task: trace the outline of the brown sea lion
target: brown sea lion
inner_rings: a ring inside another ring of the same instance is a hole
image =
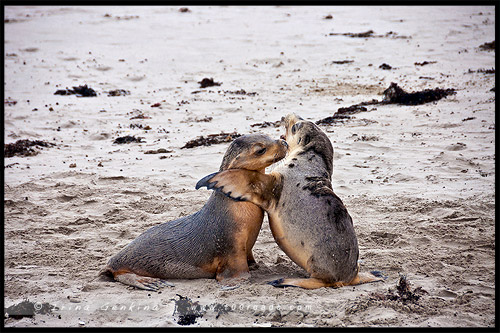
[[[251,250],[256,240],[262,224],[264,214],[261,208],[249,202],[237,202],[218,192],[214,192],[200,211],[188,216],[152,227],[142,234],[109,260],[105,268],[100,272],[100,276],[111,277],[125,284],[148,290],[155,290],[171,284],[162,279],[176,279],[215,278],[220,282],[243,280],[249,278],[249,264],[255,263]],[[265,135],[253,134],[237,138],[230,145],[223,158],[220,171],[236,168],[243,168],[264,174],[266,167],[283,158],[288,150],[285,140],[274,140]]]
[[[359,252],[357,239],[351,217],[340,198],[333,192],[331,181],[333,169],[333,147],[328,137],[317,125],[291,114],[282,119],[286,132],[286,140],[289,146],[289,154],[269,175],[249,170],[227,170],[206,176],[197,183],[196,187],[206,186],[239,201],[248,201],[254,203],[268,212],[271,231],[279,247],[297,264],[303,268],[310,274],[310,278],[282,279],[269,283],[277,287],[294,286],[310,289],[325,287],[337,287],[383,280],[379,272],[359,273],[358,257]]]

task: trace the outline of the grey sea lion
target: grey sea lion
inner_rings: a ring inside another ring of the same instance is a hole
[[[379,272],[359,273],[358,258],[359,254],[358,243],[351,217],[340,198],[333,192],[331,181],[333,169],[333,147],[328,137],[318,126],[293,114],[289,114],[282,119],[286,132],[286,140],[289,146],[289,153],[269,175],[249,170],[227,170],[206,176],[197,183],[196,188],[204,186],[222,193],[236,200],[253,202],[268,212],[271,231],[279,247],[297,264],[303,268],[310,274],[310,278],[289,278],[276,280],[269,283],[277,287],[294,286],[310,289],[325,287],[338,287],[383,280]]]
[[[262,224],[264,213],[261,208],[250,202],[237,202],[218,192],[214,192],[200,211],[188,216],[152,227],[139,236],[109,260],[107,264],[100,272],[101,277],[114,279],[128,285],[148,290],[155,290],[171,284],[163,279],[215,278],[220,282],[237,281],[249,278],[249,265],[256,263],[251,250],[255,242]],[[257,173],[264,173],[266,167],[283,158],[288,150],[285,140],[274,140],[265,135],[253,134],[239,137],[232,142],[225,153],[219,171],[235,168],[244,168]]]

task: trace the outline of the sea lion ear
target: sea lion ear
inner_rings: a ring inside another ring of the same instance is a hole
[[[201,179],[196,185],[196,189],[203,187],[207,187],[207,189],[212,189],[222,193],[234,200],[239,201],[249,201],[263,208],[267,205],[268,201],[263,200],[262,196],[274,179],[273,177],[253,170],[237,169],[229,169],[227,170],[211,174]]]

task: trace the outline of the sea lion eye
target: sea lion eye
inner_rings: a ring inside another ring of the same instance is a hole
[[[291,131],[293,135],[295,134],[297,130],[298,130],[302,127],[302,123],[296,123],[291,127]]]
[[[267,148],[263,147],[265,148],[262,148],[256,151],[255,154],[258,155],[263,155],[267,150]]]

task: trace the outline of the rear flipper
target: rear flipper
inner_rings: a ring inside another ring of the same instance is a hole
[[[349,283],[346,285],[356,285],[366,283],[376,282],[383,281],[387,279],[387,276],[383,275],[383,272],[379,271],[373,271],[369,272],[359,272],[357,276]]]
[[[339,287],[335,285],[337,283],[329,283],[317,278],[280,278],[282,279],[275,280],[267,283],[275,287],[298,287],[306,289],[315,289],[323,287]]]
[[[147,277],[138,275],[134,273],[126,273],[120,274],[115,276],[115,280],[120,282],[137,288],[146,290],[151,291],[157,291],[165,287],[172,287],[175,285],[163,279],[157,278]]]
[[[267,283],[275,287],[298,287],[306,289],[315,289],[323,287],[330,287],[337,288],[345,286],[362,284],[363,283],[367,283],[381,281],[383,281],[388,278],[378,271],[373,271],[369,273],[359,273],[352,281],[348,283],[342,282],[327,282],[323,280],[316,278],[284,278],[272,281]]]

